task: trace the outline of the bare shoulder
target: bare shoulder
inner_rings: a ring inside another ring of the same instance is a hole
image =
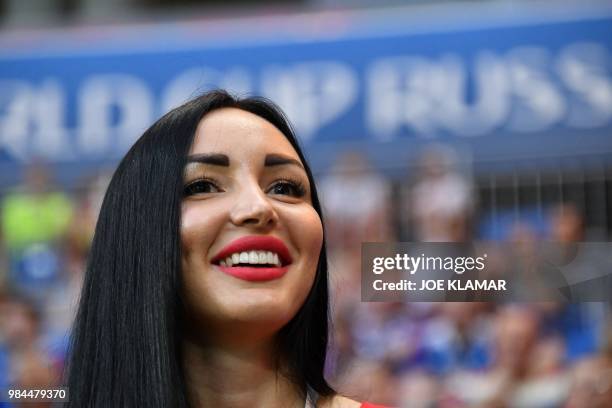
[[[361,403],[349,398],[339,395],[335,395],[333,396],[320,399],[317,404],[317,408],[360,408]]]

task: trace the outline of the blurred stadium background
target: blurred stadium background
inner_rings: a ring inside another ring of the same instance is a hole
[[[51,386],[57,379],[65,357],[67,336],[98,211],[108,181],[117,162],[146,127],[167,110],[202,91],[220,86],[237,93],[269,96],[286,111],[295,126],[316,173],[327,217],[333,290],[334,329],[327,376],[340,391],[360,399],[402,407],[612,407],[612,341],[609,304],[593,302],[577,304],[399,303],[360,303],[360,242],[370,241],[548,240],[565,242],[608,241],[612,233],[612,4],[608,1],[492,1],[288,0],[265,1],[125,0],[5,0],[0,5],[0,385]]]

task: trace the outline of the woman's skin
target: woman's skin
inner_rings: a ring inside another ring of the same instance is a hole
[[[304,407],[304,402],[294,384],[286,378],[283,363],[278,371],[274,365],[278,352],[274,342],[275,335],[297,312],[304,301],[313,283],[323,237],[321,220],[312,206],[308,179],[297,154],[289,142],[277,128],[259,116],[235,108],[224,108],[207,114],[199,123],[185,172],[186,193],[183,199],[181,229],[184,298],[187,310],[188,330],[183,337],[183,362],[189,396],[195,406],[234,407]],[[237,238],[254,235],[272,236],[280,239],[287,247],[292,259],[286,274],[276,279],[256,282],[239,279],[223,272],[211,262],[221,249]],[[317,407],[358,407],[359,403],[340,396],[320,400]]]

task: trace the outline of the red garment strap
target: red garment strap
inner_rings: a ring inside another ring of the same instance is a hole
[[[366,402],[363,402],[360,408],[391,408],[389,407],[388,407],[381,405],[374,404]]]

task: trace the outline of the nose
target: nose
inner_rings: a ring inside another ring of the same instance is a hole
[[[262,228],[274,225],[278,220],[278,216],[269,199],[261,189],[257,183],[250,183],[249,185],[242,188],[230,212],[230,219],[233,224],[239,226],[246,226],[256,228]]]

